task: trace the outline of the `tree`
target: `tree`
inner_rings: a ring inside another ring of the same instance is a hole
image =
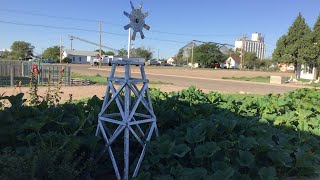
[[[221,52],[218,46],[214,44],[208,43],[204,43],[194,48],[194,61],[200,63],[202,66],[207,67],[213,63],[220,63],[224,61],[224,56]]]
[[[291,63],[293,63],[295,67],[296,75],[298,78],[298,73],[297,75],[299,65],[300,65],[306,62],[306,56],[302,54],[304,53],[308,50],[304,49],[308,47],[305,43],[306,41],[306,36],[310,35],[311,31],[309,27],[306,23],[304,18],[302,16],[300,12],[298,16],[290,27],[287,34],[283,36],[277,41],[277,45],[273,56],[274,58],[278,58],[280,62]]]
[[[61,61],[64,63],[71,63],[72,61],[72,59],[68,57],[66,57]]]
[[[42,55],[43,58],[52,59],[56,61],[59,61],[60,59],[60,47],[58,46],[52,46],[54,47],[50,47],[45,50]]]
[[[106,54],[105,53],[105,51],[101,50],[101,56],[102,55]],[[98,52],[99,55],[100,51],[99,49],[94,51],[97,52]]]
[[[320,63],[320,16],[318,16],[318,18],[313,28],[313,29],[312,33],[304,38],[304,42],[303,42],[306,47],[300,51],[304,52],[303,53],[301,57],[305,59],[308,65],[314,65],[314,75],[313,79],[315,80],[318,79],[319,75],[318,67]]]
[[[284,35],[277,41],[276,46],[276,47],[272,55],[273,62],[274,61],[279,63],[280,62],[284,62],[291,61],[284,58],[286,52],[285,52],[287,44],[286,41],[287,36],[285,35]]]
[[[151,51],[146,49],[142,47],[140,47],[138,48],[132,49],[130,54],[133,56],[137,57],[141,57],[145,58],[146,61],[150,60],[151,58],[152,60],[152,53]]]
[[[5,50],[0,57],[4,59],[9,57],[10,56],[10,52],[6,50]]]
[[[258,61],[258,57],[257,59],[256,53],[252,52],[245,52],[244,55],[244,66],[245,66],[250,69],[252,69],[256,67],[257,66],[259,62]]]
[[[118,55],[121,56],[127,56],[128,52],[126,49],[123,48],[118,50]]]
[[[103,54],[109,56],[114,56],[115,54],[115,53],[111,51],[108,51]]]
[[[175,63],[179,64],[183,64],[184,63],[183,54],[183,49],[181,49],[183,48],[179,49],[179,51],[177,55],[176,54],[175,58],[177,62]]]
[[[29,58],[34,55],[33,54],[34,46],[33,47],[30,43],[22,41],[15,41],[11,46],[11,52],[10,54],[12,58],[16,60],[20,59],[25,60]]]

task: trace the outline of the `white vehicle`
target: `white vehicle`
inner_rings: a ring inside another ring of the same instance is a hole
[[[117,61],[128,60],[128,57],[124,56],[102,56],[102,65],[107,65],[111,66],[111,62],[113,61]],[[145,63],[145,58],[137,57],[129,57],[130,61],[138,62],[142,62]],[[90,64],[93,66],[98,66],[99,64],[99,58],[94,58],[96,59],[91,60]]]
[[[110,65],[112,61],[117,61],[128,60],[132,61],[137,62],[141,62],[145,63],[145,58],[137,57],[131,57],[128,59],[128,57],[124,56],[108,56],[108,62],[110,62]]]
[[[101,61],[102,65],[107,65],[111,66],[111,61],[113,60],[108,58],[110,57],[106,56],[103,55],[102,58],[102,63]],[[93,66],[98,66],[100,62],[99,59],[99,57],[98,57],[96,58],[95,58],[90,61],[90,65]]]

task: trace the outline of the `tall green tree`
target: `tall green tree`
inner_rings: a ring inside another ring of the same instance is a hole
[[[25,60],[29,58],[34,55],[33,54],[34,46],[33,47],[30,43],[22,41],[15,41],[11,46],[11,51],[10,56],[15,60],[16,60],[20,59]]]
[[[319,15],[317,20],[313,28],[313,30],[312,34],[313,40],[314,56],[312,60],[315,66],[315,68],[314,79],[318,79],[319,75],[320,56],[320,15]]]
[[[183,48],[179,49],[178,53],[175,57],[175,58],[177,62],[175,63],[179,64],[183,64],[184,63],[183,54],[183,49],[181,49]]]
[[[101,50],[101,54],[104,55],[105,53],[105,51]],[[99,55],[100,51],[98,48],[97,50],[95,50],[96,53],[97,51]]]
[[[221,52],[218,46],[214,44],[208,43],[204,43],[194,48],[194,62],[197,62],[201,64],[202,66],[207,67],[213,63],[220,63],[224,61],[224,56]]]
[[[252,69],[256,67],[258,65],[259,65],[258,59],[256,55],[256,53],[252,52],[245,52],[244,55],[244,66],[248,67],[246,68]]]
[[[146,61],[150,60],[151,58],[152,60],[152,52],[149,50],[142,47],[137,48],[133,49],[132,49],[130,53],[132,55],[130,56],[141,57],[145,58]]]
[[[116,54],[112,51],[108,51],[104,53],[105,55],[110,56],[114,56]]]
[[[52,60],[59,61],[60,57],[60,47],[58,46],[52,46],[54,47],[50,47],[45,50],[42,55],[43,58],[54,59]]]
[[[121,56],[127,56],[128,52],[126,49],[123,48],[118,50],[118,55]]]
[[[305,21],[305,20],[301,14],[300,12],[298,16],[290,27],[287,34],[283,36],[278,40],[276,49],[275,49],[273,57],[275,58],[279,58],[279,61],[282,62],[289,63],[293,63],[295,67],[296,72],[296,76],[298,76],[298,73],[297,75],[299,65],[300,65],[306,62],[306,57],[303,53],[307,52],[306,48],[309,46],[304,43],[307,41],[307,35],[308,37],[311,33],[311,29],[310,28]]]
[[[286,41],[287,36],[285,35],[284,35],[279,39],[278,40],[276,44],[276,47],[272,55],[272,59],[276,62],[285,62],[290,61],[289,59],[287,60],[284,56],[288,55],[286,53],[287,42]]]

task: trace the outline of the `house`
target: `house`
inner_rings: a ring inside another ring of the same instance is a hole
[[[74,64],[86,64],[91,62],[92,60],[97,58],[99,53],[98,52],[88,51],[69,50],[68,50],[64,50],[62,54],[62,57],[63,59],[67,57],[73,60],[71,62]]]
[[[299,79],[303,79],[314,80],[316,78],[315,73],[315,69],[314,64],[303,64],[297,67],[297,78]],[[289,64],[281,63],[283,64],[278,64],[278,66],[281,72],[286,72],[293,73],[295,72],[295,68],[294,64]]]
[[[278,64],[278,66],[281,72],[295,73],[293,72],[295,71],[294,64],[291,64],[281,63],[282,64]]]
[[[221,67],[224,68],[226,68],[231,69],[229,68],[235,69],[239,69],[240,67],[241,57],[237,56],[230,56],[223,64]]]
[[[170,57],[167,61],[168,64],[172,64],[171,65],[175,63],[174,57]]]
[[[298,73],[298,77],[299,79],[303,79],[314,80],[314,78],[316,78],[315,73],[315,71],[316,73],[314,64],[303,64],[299,66],[298,67],[297,69]]]

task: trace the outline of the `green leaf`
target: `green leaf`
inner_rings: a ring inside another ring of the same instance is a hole
[[[156,175],[155,180],[174,180],[174,178],[172,176],[168,175],[159,175],[161,176],[157,176]]]
[[[277,176],[277,175],[276,171],[274,167],[264,167],[259,170],[259,175],[262,180],[274,180],[278,179]]]
[[[253,147],[258,144],[255,139],[254,137],[246,137],[242,135],[241,135],[239,139],[239,147],[244,150],[249,150]]]
[[[292,163],[292,158],[290,156],[290,151],[280,150],[281,149],[274,151],[272,151],[268,152],[268,156],[275,164],[275,165],[287,167],[290,167]]]
[[[234,172],[235,172],[233,168],[229,167],[224,170],[219,170],[215,172],[212,176],[212,179],[222,179],[227,180],[232,178],[234,174]]]
[[[207,143],[203,145],[199,145],[195,148],[194,153],[195,151],[195,157],[198,158],[208,158],[213,156],[217,151],[221,150],[221,148],[214,142],[207,142]]]
[[[175,146],[174,146],[172,150],[172,153],[177,156],[181,158],[185,156],[191,149],[185,144],[180,144]]]
[[[175,144],[175,142],[173,142],[170,140],[163,140],[165,141],[160,141],[158,145],[158,149],[159,155],[161,158],[169,158],[171,155],[172,150]]]
[[[255,160],[254,156],[249,152],[247,151],[239,151],[239,158],[238,160],[241,166],[247,166],[247,167],[253,164]]]
[[[180,178],[177,179],[189,180],[188,179],[192,180],[196,179],[200,179],[204,178],[207,174],[207,170],[205,168],[201,168],[197,167],[198,168],[183,168],[180,175]]]
[[[206,131],[205,127],[201,124],[199,124],[194,128],[193,129],[189,128],[187,129],[187,133],[186,138],[187,142],[192,143],[197,143],[205,140],[206,136]]]

